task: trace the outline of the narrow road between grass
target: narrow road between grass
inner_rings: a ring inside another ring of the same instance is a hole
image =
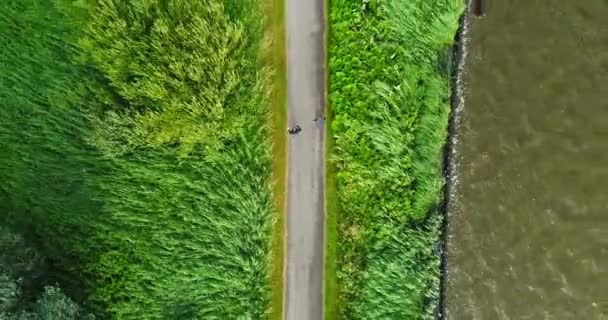
[[[323,120],[315,121],[317,117],[324,115],[325,91],[324,0],[286,0],[287,64],[289,127],[299,125],[302,131],[289,137],[287,235],[287,251],[285,291],[285,320],[319,320],[323,318],[324,223],[325,163],[325,124]]]

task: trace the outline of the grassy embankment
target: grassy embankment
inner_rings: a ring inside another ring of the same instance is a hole
[[[264,8],[261,1],[177,1],[166,2],[101,0],[73,8],[65,0],[47,1],[24,0],[0,3],[0,39],[11,39],[0,46],[0,104],[0,181],[0,201],[4,214],[0,222],[23,232],[42,254],[52,257],[53,268],[67,273],[61,280],[66,292],[86,306],[103,310],[118,319],[219,318],[269,318],[275,274],[271,269],[274,222],[271,161],[269,81],[262,58]]]
[[[283,320],[284,265],[285,243],[285,229],[287,178],[287,137],[285,133],[287,129],[287,87],[285,17],[285,0],[266,0],[266,6],[268,21],[267,28],[268,32],[269,50],[267,50],[267,63],[272,70],[271,81],[271,104],[272,116],[271,120],[273,155],[273,190],[276,219],[275,229],[273,233],[272,282],[272,309],[271,320]]]
[[[446,138],[449,114],[450,76],[445,57],[453,42],[463,4],[460,0],[425,1],[385,0],[358,2],[343,0],[330,0],[329,67],[329,101],[333,118],[332,125],[333,143],[330,147],[333,171],[328,176],[328,209],[339,207],[338,218],[330,216],[330,223],[337,222],[337,243],[328,243],[328,253],[337,244],[337,271],[332,274],[332,261],[326,264],[326,299],[327,319],[431,319],[437,302],[440,271],[440,256],[437,250],[442,216],[437,210],[443,182],[441,174],[441,151]],[[331,242],[331,224],[328,230]]]

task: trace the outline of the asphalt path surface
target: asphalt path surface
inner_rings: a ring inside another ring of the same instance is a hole
[[[286,275],[285,288],[285,320],[315,320],[323,318],[324,227],[325,161],[325,121],[316,119],[324,115],[325,93],[324,0],[286,0],[286,21],[287,43],[289,121],[290,128],[299,125],[302,130],[296,134],[289,135],[288,190]]]

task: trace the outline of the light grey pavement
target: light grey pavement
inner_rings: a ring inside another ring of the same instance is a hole
[[[315,117],[324,115],[325,91],[324,0],[286,0],[286,13],[289,119],[289,127],[299,125],[303,130],[297,134],[289,136],[287,235],[287,252],[285,288],[285,320],[319,320],[323,318],[324,223],[325,163],[325,149],[324,132],[326,123],[314,122]]]

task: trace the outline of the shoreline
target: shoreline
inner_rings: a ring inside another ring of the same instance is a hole
[[[453,190],[457,184],[457,177],[455,173],[458,166],[457,155],[455,147],[458,137],[459,116],[464,106],[465,101],[463,93],[464,86],[462,77],[466,63],[468,35],[470,24],[471,7],[473,0],[466,0],[465,8],[463,13],[459,20],[459,27],[456,33],[454,44],[452,47],[452,55],[454,63],[450,72],[452,84],[450,102],[451,110],[447,129],[448,133],[443,152],[443,157],[442,170],[445,183],[443,189],[443,198],[439,207],[440,213],[443,217],[443,221],[440,233],[439,245],[440,257],[440,274],[439,297],[437,305],[435,319],[442,320],[446,319],[445,315],[446,285],[449,273],[447,265],[449,230],[449,209]]]

